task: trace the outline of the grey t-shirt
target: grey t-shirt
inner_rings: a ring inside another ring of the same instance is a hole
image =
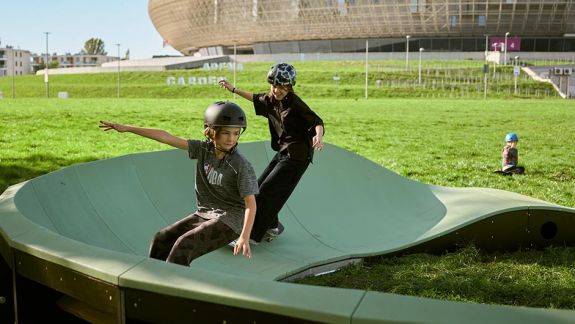
[[[228,154],[222,159],[217,159],[212,145],[208,141],[188,140],[188,151],[190,159],[197,159],[195,186],[198,212],[199,216],[206,219],[218,218],[239,235],[242,231],[245,212],[244,197],[257,194],[259,192],[256,175],[251,164],[237,149],[233,154]]]

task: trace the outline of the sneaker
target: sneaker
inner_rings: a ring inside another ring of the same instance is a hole
[[[235,247],[237,243],[238,239],[236,239],[234,240],[229,243],[228,242],[228,246],[233,247]],[[249,243],[252,245],[257,245],[260,243],[252,239],[250,239]]]
[[[270,242],[274,240],[279,234],[279,229],[277,228],[271,228],[267,230],[262,239],[262,241]]]

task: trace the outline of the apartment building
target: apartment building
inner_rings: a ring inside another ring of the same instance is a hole
[[[12,47],[8,46],[5,48],[0,48],[0,77],[7,76],[28,74],[32,74],[31,61],[31,53],[26,50],[15,49]]]
[[[48,55],[48,60],[51,62],[58,62],[58,68],[81,67],[95,67],[107,62],[117,61],[118,57],[102,55],[78,54],[73,54],[67,53],[64,55],[60,55],[54,54]],[[46,60],[46,54],[42,54],[38,55],[33,55],[33,62],[34,66],[44,65]]]

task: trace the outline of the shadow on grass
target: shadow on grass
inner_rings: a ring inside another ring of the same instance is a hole
[[[68,166],[92,161],[100,159],[100,157],[92,156],[79,159],[69,159],[47,154],[38,154],[19,159],[10,159],[2,160],[2,164],[0,164],[0,193],[4,192],[8,187],[21,182],[32,179]]]

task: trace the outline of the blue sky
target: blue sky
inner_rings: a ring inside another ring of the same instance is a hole
[[[48,39],[49,52],[61,54],[70,53],[78,53],[83,47],[86,40],[93,37],[102,39],[105,44],[105,48],[109,55],[117,56],[117,48],[115,44],[120,43],[120,52],[122,57],[129,48],[131,59],[137,59],[150,58],[154,55],[182,55],[168,46],[162,48],[162,38],[153,25],[147,12],[148,0],[99,0],[95,1],[75,0],[4,0],[0,7],[0,47],[12,46],[38,54],[45,53],[46,39],[44,32],[50,32]]]

